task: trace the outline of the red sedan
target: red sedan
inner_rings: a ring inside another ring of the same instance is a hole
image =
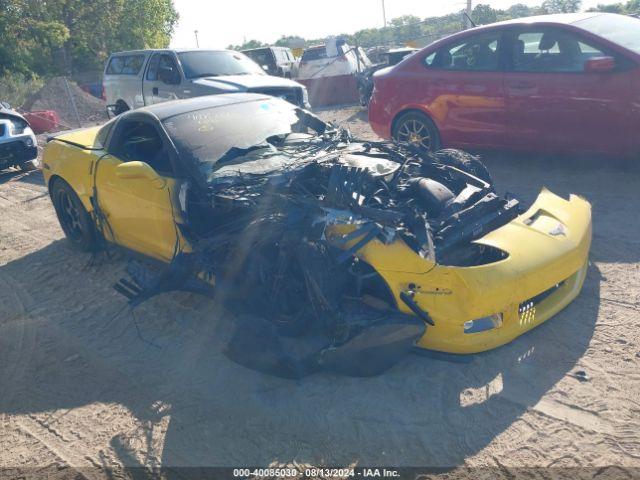
[[[375,86],[369,108],[369,121],[374,131],[383,138],[391,138],[429,149],[445,147],[583,153],[602,153],[627,156],[640,154],[640,19],[614,14],[584,13],[529,17],[471,29],[435,42],[393,67],[379,71],[374,76]]]

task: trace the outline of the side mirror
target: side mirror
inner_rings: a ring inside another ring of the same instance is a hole
[[[158,189],[164,188],[166,183],[164,179],[150,166],[147,163],[139,161],[123,162],[116,167],[116,176],[121,179],[144,179],[149,181]]]
[[[262,69],[267,72],[269,72],[269,65],[265,64],[264,64],[260,66],[262,67]]]
[[[176,84],[180,83],[179,73],[173,69],[165,67],[161,67],[158,71],[158,79],[164,83],[169,85]]]
[[[603,73],[610,72],[614,70],[616,66],[615,59],[610,56],[604,56],[602,57],[594,57],[589,59],[585,61],[584,66],[584,71],[588,73]]]

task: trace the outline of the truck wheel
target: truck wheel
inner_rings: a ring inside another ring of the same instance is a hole
[[[399,143],[408,143],[415,147],[428,151],[437,151],[440,147],[440,142],[439,133],[433,121],[423,114],[419,112],[411,111],[402,115],[397,119],[393,128],[392,136],[394,140]]]
[[[73,246],[82,251],[95,251],[97,247],[97,238],[94,223],[75,192],[64,180],[54,180],[51,190],[52,201],[61,226],[66,236]]]
[[[114,111],[116,115],[119,115],[129,110],[129,108],[125,102],[119,99],[116,103]]]

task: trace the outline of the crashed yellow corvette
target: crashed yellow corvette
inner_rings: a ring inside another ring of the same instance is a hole
[[[292,378],[325,369],[366,376],[386,369],[413,346],[457,354],[480,352],[505,344],[551,317],[578,296],[584,280],[591,237],[591,205],[575,195],[566,200],[544,189],[526,211],[516,199],[497,196],[489,172],[476,157],[451,149],[430,154],[406,145],[359,140],[280,99],[252,94],[210,96],[160,104],[125,113],[101,127],[70,132],[51,139],[44,151],[43,172],[63,230],[72,243],[82,249],[96,251],[115,244],[145,256],[129,262],[126,276],[114,286],[135,306],[159,293],[179,289],[213,295],[244,317],[229,344],[228,356],[246,366]]]

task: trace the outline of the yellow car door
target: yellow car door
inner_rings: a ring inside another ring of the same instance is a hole
[[[115,243],[124,247],[161,260],[167,261],[171,259],[181,239],[176,224],[179,219],[179,209],[177,203],[177,193],[180,183],[177,179],[171,163],[166,141],[157,125],[144,116],[130,115],[118,122],[108,147],[108,153],[95,166],[95,180],[98,204],[106,220],[103,230],[106,236]]]

